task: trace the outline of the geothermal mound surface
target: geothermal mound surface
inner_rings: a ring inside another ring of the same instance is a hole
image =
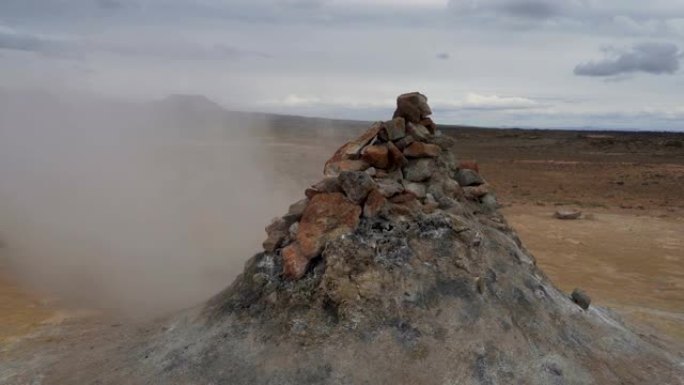
[[[400,96],[394,119],[373,124],[364,134],[342,146],[324,166],[324,180],[306,190],[306,198],[292,205],[286,214],[269,225],[263,251],[252,257],[234,283],[202,307],[172,319],[163,331],[151,333],[130,348],[119,348],[113,354],[121,356],[101,366],[102,382],[120,383],[199,384],[595,384],[684,384],[684,368],[674,355],[631,332],[605,310],[590,305],[588,297],[578,292],[571,297],[555,288],[499,212],[494,194],[473,163],[457,163],[452,139],[439,134],[424,95],[413,93]]]

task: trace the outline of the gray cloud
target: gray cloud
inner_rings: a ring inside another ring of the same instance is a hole
[[[684,3],[676,0],[650,0],[647,7],[641,0],[563,0],[448,0],[448,6],[451,16],[459,19],[462,23],[478,29],[521,29],[542,28],[548,30],[557,30],[582,34],[623,35],[649,36],[653,37],[682,36],[684,31],[681,27],[684,16]]]
[[[543,20],[558,17],[563,17],[573,13],[585,6],[584,1],[580,0],[571,1],[539,0],[475,0],[471,1],[455,0],[450,0],[448,4],[449,8],[457,14],[497,18],[504,17],[509,17],[532,20]]]
[[[501,9],[510,14],[515,16],[536,19],[544,19],[552,17],[559,14],[561,10],[558,2],[538,1],[531,1],[528,0],[524,1],[508,1],[501,4]]]
[[[474,124],[517,124],[518,120],[537,115],[536,125],[565,124],[574,117],[562,113],[590,113],[597,110],[632,111],[644,104],[630,96],[636,92],[655,107],[676,105],[684,77],[681,70],[664,83],[662,77],[639,76],[639,72],[626,72],[601,78],[611,84],[576,82],[568,71],[580,62],[579,73],[604,62],[624,62],[620,57],[632,53],[629,44],[636,41],[670,41],[676,43],[684,36],[684,2],[677,0],[601,0],[181,0],[0,0],[0,81],[0,86],[65,87],[141,99],[171,93],[204,93],[236,109],[270,110],[285,113],[373,119],[388,112],[375,110],[375,101],[393,98],[407,89],[421,89],[433,100],[453,100],[456,105],[441,121],[459,122],[466,116]],[[595,48],[610,41],[628,45],[627,49],[604,55]],[[594,99],[577,102],[547,102],[547,97],[580,98],[589,95]],[[290,95],[301,95],[281,107],[260,103],[286,99]],[[326,103],[330,95],[353,103]],[[527,96],[538,104],[512,99],[511,95]],[[486,100],[466,100],[471,93],[488,96]],[[314,105],[301,105],[306,100],[322,100]],[[87,67],[90,71],[76,70],[77,66]],[[649,66],[633,65],[639,71]],[[636,82],[618,80],[638,78]]]
[[[325,9],[330,0],[261,0],[257,1],[243,0],[199,0],[195,1],[177,0],[62,0],[56,1],[34,0],[1,0],[0,5],[0,14],[7,18],[20,20],[40,18],[52,18],[62,20],[77,20],[83,17],[101,17],[106,18],[114,16],[138,18],[143,18],[149,21],[172,20],[184,21],[190,18],[207,18],[230,19],[246,21],[261,21],[276,22],[286,20],[305,20],[325,17]]]
[[[4,27],[0,25],[0,49],[40,52],[46,52],[53,51],[59,48],[63,45],[63,42],[45,37],[16,31],[10,28]]]
[[[122,9],[125,7],[125,3],[119,0],[96,0],[96,5],[101,8],[103,9],[110,10],[117,10]]]
[[[175,60],[223,60],[247,58],[268,58],[272,55],[256,50],[241,48],[226,44],[204,44],[189,42],[168,41],[160,42],[137,42],[133,44],[129,42],[89,40],[80,36],[56,38],[20,31],[0,25],[0,49],[33,52],[52,56],[73,57],[82,57],[87,54],[101,52],[125,56],[144,56]]]
[[[593,61],[586,63],[577,65],[574,70],[575,74],[581,76],[590,76],[603,77],[631,73],[642,72],[659,75],[662,74],[674,74],[679,68],[679,62],[682,55],[676,45],[668,43],[644,43],[636,45],[629,51],[622,51],[611,47],[604,50],[609,57],[599,61]]]

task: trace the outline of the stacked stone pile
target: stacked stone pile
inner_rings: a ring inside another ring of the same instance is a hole
[[[464,209],[458,199],[480,203],[486,208],[495,208],[496,201],[484,179],[479,175],[476,163],[470,162],[459,165],[452,152],[453,139],[441,135],[430,117],[432,112],[424,95],[416,92],[400,95],[397,100],[397,107],[392,120],[373,124],[366,132],[341,147],[324,165],[324,179],[305,190],[306,198],[292,205],[285,216],[275,219],[266,229],[269,238],[263,243],[265,252],[282,254],[284,278],[296,280],[304,276],[312,260],[319,256],[329,241],[351,233],[358,227],[361,217],[372,218],[377,216],[414,218],[422,213],[429,214],[439,209],[459,213]]]
[[[197,310],[173,319],[171,324],[135,349],[119,349],[125,360],[110,365],[116,383],[207,384],[408,384],[440,385],[451,384],[683,384],[682,356],[673,355],[627,328],[578,289],[570,296],[554,287],[497,208],[495,200],[474,162],[456,162],[452,139],[441,135],[430,119],[426,96],[414,93],[399,96],[393,120],[373,124],[364,134],[342,146],[324,166],[324,179],[305,190],[305,198],[291,206],[287,214],[268,225],[264,251],[255,254],[232,284]]]

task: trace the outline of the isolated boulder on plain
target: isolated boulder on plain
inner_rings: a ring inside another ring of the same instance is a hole
[[[578,210],[559,210],[554,213],[554,217],[558,219],[565,220],[573,220],[581,218],[582,212]]]
[[[579,306],[586,311],[589,307],[591,302],[591,298],[583,291],[581,289],[575,288],[577,289],[574,289],[571,295],[571,299]]]

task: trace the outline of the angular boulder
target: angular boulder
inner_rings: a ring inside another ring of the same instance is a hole
[[[437,130],[437,126],[430,117],[426,117],[419,122],[419,124],[427,128],[430,133],[434,135]]]
[[[378,190],[382,195],[388,198],[400,193],[404,191],[403,184],[393,179],[388,179],[384,178],[382,179],[377,179],[376,182]]]
[[[360,216],[362,211],[361,207],[351,202],[342,193],[326,193],[316,195],[312,198],[305,210],[300,221],[296,239],[302,257],[310,260],[318,255],[327,241],[351,232],[358,226]]]
[[[427,158],[419,158],[421,159],[410,160],[407,165],[404,169],[404,178],[412,182],[421,182],[425,180],[430,178],[433,174],[436,168],[434,160]]]
[[[463,187],[463,191],[467,199],[475,200],[487,195],[490,191],[489,187],[486,183],[481,185],[473,186],[469,186]]]
[[[389,152],[390,166],[396,169],[399,169],[405,166],[408,162],[403,154],[392,142],[388,142],[387,145]]]
[[[301,217],[305,209],[308,204],[309,200],[308,198],[304,198],[294,203],[289,206],[288,211],[284,218],[290,221],[298,221]]]
[[[441,148],[434,144],[429,144],[421,142],[414,142],[403,150],[403,154],[408,158],[435,157],[439,156],[441,152]]]
[[[306,273],[310,259],[303,255],[297,243],[294,243],[287,246],[282,250],[283,266],[283,275],[286,279],[295,280],[300,279]]]
[[[425,198],[427,193],[427,189],[425,185],[421,183],[419,183],[405,182],[404,185],[405,191],[414,195],[418,198]]]
[[[384,130],[380,133],[386,141],[396,141],[405,137],[406,135],[406,120],[402,117],[398,117],[394,119],[384,123]]]
[[[589,307],[591,302],[591,298],[583,291],[577,288],[575,289],[574,289],[571,295],[571,299],[580,307],[586,311]]]
[[[324,176],[337,176],[342,171],[360,171],[364,170],[370,166],[365,162],[360,163],[358,160],[364,147],[370,143],[378,134],[383,127],[383,122],[377,122],[371,126],[368,130],[358,137],[353,140],[348,142],[338,149],[328,161],[326,161],[324,168]]]
[[[417,123],[407,123],[406,130],[407,130],[407,134],[411,135],[415,139],[421,141],[425,141],[429,139],[431,135],[427,128]]]
[[[265,229],[267,233],[268,237],[263,243],[262,245],[265,251],[269,252],[273,252],[279,247],[280,247],[285,239],[288,238],[289,232],[289,228],[292,223],[287,221],[282,218],[275,218]]]
[[[362,204],[370,192],[377,187],[376,183],[372,177],[366,173],[362,172],[342,172],[338,177],[340,185],[349,200],[357,204]]]
[[[399,140],[394,142],[395,146],[402,151],[414,142],[415,142],[415,139],[411,136],[405,136],[405,137]]]
[[[485,183],[484,179],[476,172],[470,169],[460,169],[456,175],[456,180],[460,186],[464,187],[471,186],[477,186],[481,185]]]
[[[342,192],[342,190],[337,177],[327,177],[319,182],[311,186],[305,190],[305,194],[308,199],[310,199],[314,196],[321,193],[325,193]]]
[[[428,100],[426,96],[418,92],[412,92],[410,93],[402,94],[397,99],[397,108],[394,113],[394,118],[400,117],[404,118],[407,122],[418,123],[423,119],[431,115],[432,112],[427,102]]]
[[[374,169],[387,169],[390,163],[389,156],[389,151],[387,146],[383,144],[379,145],[373,145],[365,147],[362,154],[362,158],[371,165]]]
[[[344,159],[334,162],[326,163],[324,170],[324,176],[329,177],[334,177],[338,176],[341,172],[348,171],[364,171],[370,167],[369,163],[362,159]]]
[[[371,191],[366,200],[363,211],[363,216],[366,218],[371,218],[376,216],[382,209],[387,202],[387,198],[377,189]]]

